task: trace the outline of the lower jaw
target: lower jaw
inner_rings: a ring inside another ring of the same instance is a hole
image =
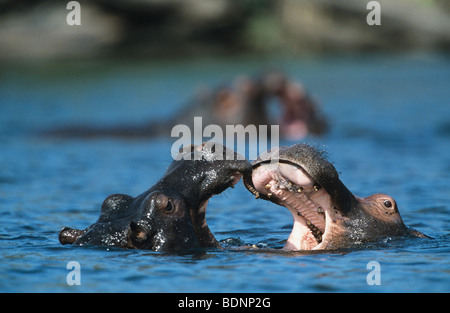
[[[282,250],[287,251],[303,251],[320,250],[321,248],[321,243],[311,243],[306,240],[298,242],[292,242],[288,240],[287,240]]]
[[[308,243],[307,241],[303,241],[295,243],[288,240],[285,244],[282,250],[287,251],[306,251],[317,250],[319,245]]]
[[[321,242],[318,241],[312,233],[303,222],[297,219],[294,219],[294,223],[293,228],[289,237],[287,240],[283,250],[291,251],[306,250],[313,250],[320,249]]]

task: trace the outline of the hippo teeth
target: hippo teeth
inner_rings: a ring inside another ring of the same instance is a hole
[[[287,208],[292,215],[294,220],[293,228],[285,245],[284,249],[289,250],[307,250],[314,249],[325,241],[328,216],[332,207],[332,202],[330,196],[325,189],[300,166],[289,162],[280,162],[274,164],[270,163],[259,164],[253,167],[251,178],[247,176],[244,179],[244,184],[251,193],[255,195],[255,198],[261,198],[272,202]]]
[[[255,197],[255,199],[258,199],[260,196],[260,194],[253,185],[254,184],[250,183],[252,179],[251,178],[244,177],[243,182],[245,186]]]
[[[267,198],[276,202],[280,199],[282,205],[293,209],[297,212],[297,216],[301,216],[305,221],[306,225],[319,245],[322,241],[323,234],[325,230],[325,214],[323,208],[310,199],[310,195],[317,193],[321,188],[319,185],[315,184],[311,187],[300,186],[292,182],[287,180],[277,172],[272,173],[271,181],[264,185],[265,195]],[[252,187],[257,194],[259,192]]]
[[[319,244],[322,242],[323,234],[325,230],[325,215],[323,209],[308,198],[308,196],[304,193],[302,188],[302,192],[294,194],[290,193],[283,196],[286,207],[294,208],[297,212],[297,216],[304,217],[306,225]]]
[[[319,243],[323,242],[322,241],[323,232],[308,220],[306,220],[306,223],[311,232],[314,236],[318,242]]]
[[[311,221],[307,219],[299,212],[297,212],[297,215],[302,217],[305,218],[306,224],[309,229],[313,235],[316,239],[318,243],[321,243],[322,241],[323,232],[312,223],[311,222]]]

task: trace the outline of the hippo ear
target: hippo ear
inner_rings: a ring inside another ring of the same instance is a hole
[[[101,213],[99,219],[100,222],[114,221],[128,214],[132,208],[131,204],[134,198],[128,195],[122,194],[114,194],[107,197],[104,201],[101,208]]]
[[[127,235],[127,244],[129,248],[146,249],[151,249],[151,237],[150,230],[145,226],[137,223],[133,221],[131,221],[129,227],[129,229]]]

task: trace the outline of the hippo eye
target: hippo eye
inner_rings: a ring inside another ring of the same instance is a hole
[[[391,201],[387,200],[386,199],[383,203],[386,208],[391,208],[392,206],[392,205]]]

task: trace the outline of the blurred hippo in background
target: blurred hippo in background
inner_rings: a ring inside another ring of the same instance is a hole
[[[309,135],[322,135],[328,131],[328,121],[322,113],[319,106],[308,94],[300,83],[289,79],[281,72],[271,71],[253,78],[242,76],[235,78],[231,84],[219,87],[213,90],[203,88],[183,109],[167,120],[159,120],[155,118],[143,124],[115,125],[111,127],[86,125],[69,125],[59,128],[50,129],[43,132],[45,136],[68,138],[92,138],[99,137],[144,138],[161,136],[170,137],[171,131],[175,125],[183,124],[193,129],[194,117],[198,116],[202,118],[203,125],[217,125],[225,129],[225,125],[256,125],[279,125],[279,134],[281,139],[297,140]]]

